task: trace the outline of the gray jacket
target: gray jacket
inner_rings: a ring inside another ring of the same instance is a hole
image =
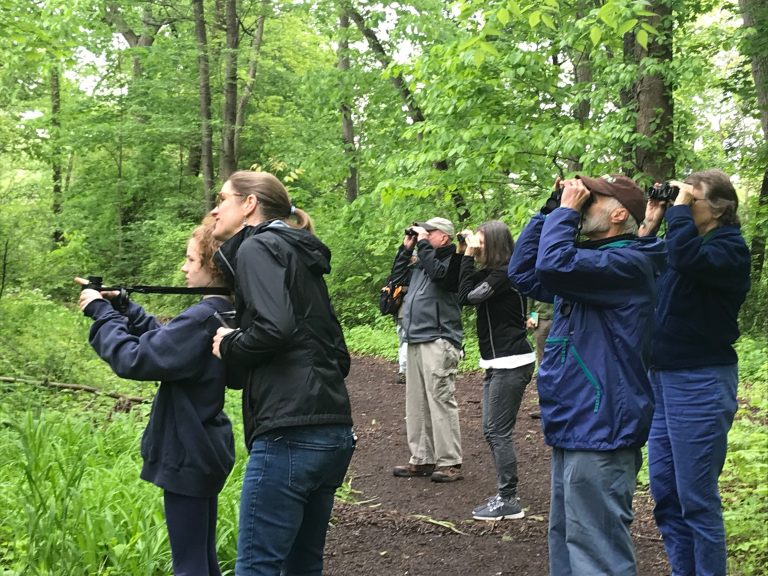
[[[458,278],[460,257],[456,256],[454,244],[436,249],[431,246],[427,240],[418,241],[417,262],[412,267],[409,286],[403,303],[404,313],[402,324],[405,332],[405,340],[409,343],[420,343],[431,342],[441,338],[448,340],[457,347],[461,347],[463,338],[461,318],[461,309],[458,296]],[[412,251],[401,246],[395,259],[391,277],[405,276],[410,266]]]

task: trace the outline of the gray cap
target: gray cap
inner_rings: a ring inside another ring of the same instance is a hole
[[[415,222],[414,225],[422,227],[427,231],[439,230],[443,232],[447,235],[452,238],[455,236],[455,230],[451,221],[447,219],[439,217],[429,219],[425,222]]]

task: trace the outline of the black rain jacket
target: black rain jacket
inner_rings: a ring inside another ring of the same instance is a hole
[[[310,232],[286,226],[282,221],[276,220],[245,228],[226,242],[215,255],[215,260],[232,284],[235,293],[238,328],[221,340],[221,353],[228,366],[239,372],[243,383],[243,416],[246,445],[249,449],[256,436],[277,428],[324,424],[352,424],[350,402],[344,380],[350,370],[350,358],[338,320],[333,309],[323,275],[330,272],[330,250]]]

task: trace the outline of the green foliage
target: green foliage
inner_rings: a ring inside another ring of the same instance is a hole
[[[765,481],[768,476],[768,344],[764,338],[758,339],[742,338],[738,345],[740,376],[740,407],[729,435],[728,453],[721,481],[721,489],[728,542],[730,566],[729,573],[741,576],[756,576],[763,573],[768,561],[768,535],[765,530],[765,522],[768,517],[768,486]]]

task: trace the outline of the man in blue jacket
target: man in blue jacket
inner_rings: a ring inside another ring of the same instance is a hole
[[[672,206],[665,210],[664,204],[650,200],[646,216],[647,233],[654,233],[664,215],[667,223],[668,268],[659,280],[659,300],[656,312],[650,375],[656,402],[648,449],[650,485],[655,504],[654,513],[674,575],[726,576],[726,545],[718,481],[726,457],[727,437],[737,406],[737,356],[733,346],[739,335],[738,313],[750,287],[750,252],[741,234],[737,212],[738,198],[728,176],[719,169],[692,173],[684,182],[671,181],[679,190]]]
[[[642,463],[641,447],[647,441],[653,410],[653,398],[648,378],[646,360],[650,351],[656,278],[665,262],[664,242],[651,238],[637,238],[636,233],[645,212],[644,193],[632,180],[619,174],[594,178],[580,176],[564,182],[559,208],[554,196],[523,230],[509,265],[510,280],[525,294],[543,302],[554,302],[555,311],[537,381],[545,441],[552,447],[551,498],[548,539],[550,576],[615,575],[630,576],[637,573],[634,550],[629,528],[633,517],[632,502],[638,472]]]

